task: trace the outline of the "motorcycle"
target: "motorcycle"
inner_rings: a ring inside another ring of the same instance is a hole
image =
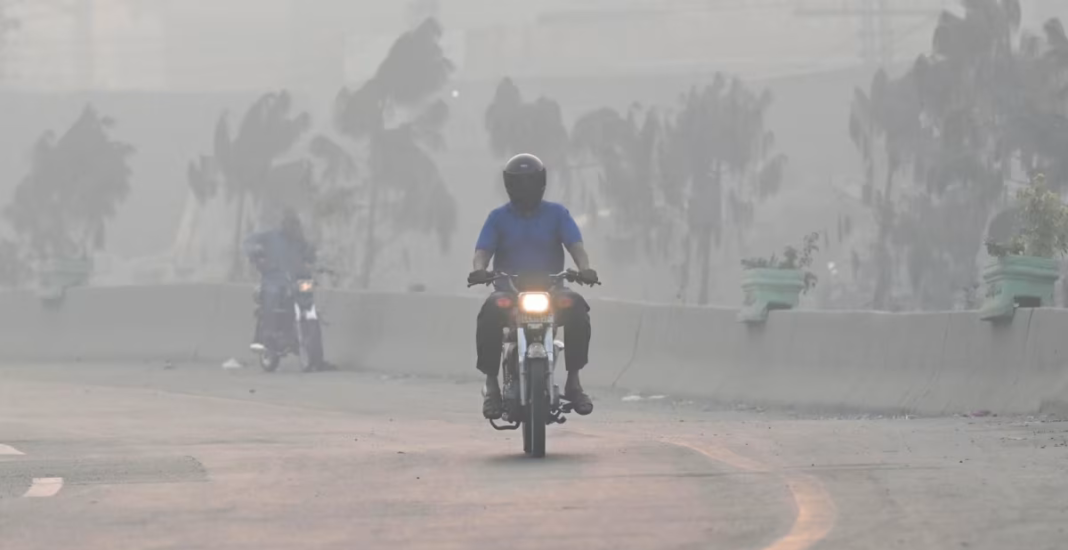
[[[311,277],[291,277],[283,289],[283,294],[273,310],[265,311],[259,293],[256,294],[257,307],[257,322],[263,323],[262,328],[263,349],[258,351],[260,364],[265,372],[274,372],[278,369],[281,359],[288,355],[297,355],[303,372],[315,372],[324,366],[324,356],[320,323],[314,300],[315,280]]]
[[[553,290],[559,288],[564,281],[582,284],[576,271],[568,270],[555,275],[512,275],[504,273],[493,273],[488,281],[467,285],[490,284],[502,280],[508,281],[513,296],[499,298],[497,305],[503,309],[509,309],[511,322],[504,327],[504,340],[502,352],[502,389],[503,409],[502,420],[509,424],[499,425],[490,419],[491,426],[498,431],[522,429],[525,454],[537,458],[545,457],[546,448],[546,432],[548,424],[564,424],[567,420],[564,415],[573,412],[573,405],[564,398],[554,378],[557,361],[562,356],[565,344],[556,338],[558,329],[554,319],[554,308],[571,306],[554,300]]]

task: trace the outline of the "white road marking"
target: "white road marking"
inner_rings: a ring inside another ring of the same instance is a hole
[[[0,444],[0,455],[23,455],[23,453],[12,447],[8,445]]]
[[[55,477],[57,478],[34,478],[31,486],[22,497],[29,498],[38,498],[55,496],[63,487],[63,478]]]

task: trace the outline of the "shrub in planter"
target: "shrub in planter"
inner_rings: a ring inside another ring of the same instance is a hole
[[[741,260],[745,272],[742,285],[745,296],[744,306],[738,315],[739,321],[749,323],[763,323],[770,311],[780,309],[791,309],[797,307],[801,295],[815,286],[818,277],[809,270],[813,260],[813,253],[818,251],[818,233],[812,233],[805,237],[800,249],[792,246],[786,247],[781,258],[777,258],[774,254],[769,258],[752,258]]]
[[[1047,188],[1044,177],[1040,175],[1034,178],[1031,184],[1017,192],[1019,207],[1016,235],[1005,244],[987,240],[987,251],[993,258],[983,272],[986,291],[980,317],[985,320],[1011,319],[1016,307],[1048,307],[1053,305],[1055,284],[1060,275],[1056,256],[1068,252],[1068,208],[1057,193]]]

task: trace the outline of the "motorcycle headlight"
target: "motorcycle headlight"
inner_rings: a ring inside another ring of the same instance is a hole
[[[526,313],[534,313],[539,314],[548,312],[550,307],[550,302],[549,295],[544,293],[525,293],[520,296],[520,310]]]
[[[309,280],[303,280],[298,282],[298,290],[301,292],[309,292],[313,289],[314,285],[313,281]]]

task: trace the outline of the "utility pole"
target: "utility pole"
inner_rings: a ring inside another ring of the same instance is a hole
[[[888,0],[851,0],[855,7],[825,8],[797,8],[794,15],[801,17],[835,17],[858,18],[860,23],[860,56],[866,66],[874,68],[891,64],[895,61],[895,40],[892,19],[897,18],[929,18],[941,13],[946,3],[944,0],[922,0],[910,2],[913,7],[902,7],[890,9]],[[933,3],[938,7],[927,7]]]

